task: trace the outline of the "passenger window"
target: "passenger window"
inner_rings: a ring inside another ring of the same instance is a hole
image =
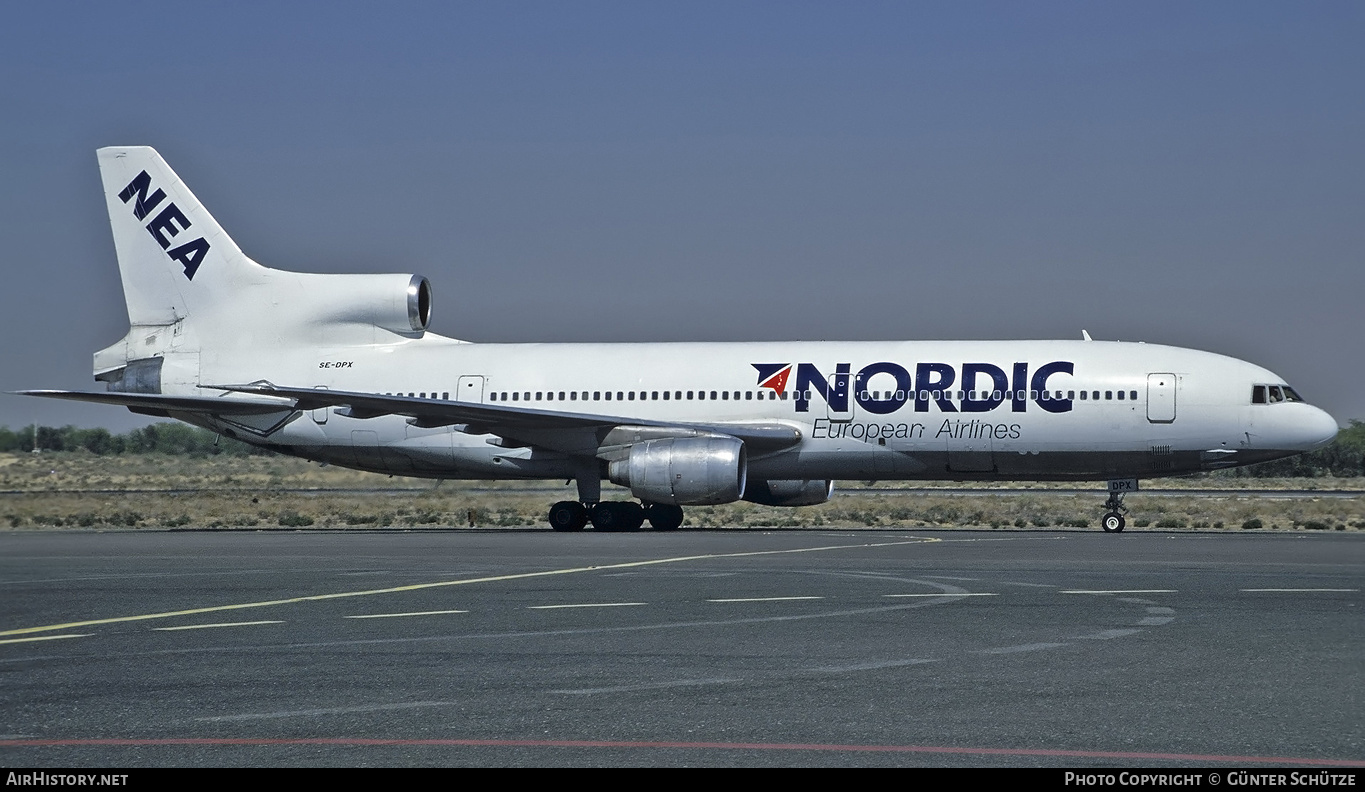
[[[629,392],[628,397],[629,400],[635,400],[636,396],[635,392],[631,391],[633,392]]]
[[[1105,400],[1112,400],[1113,396],[1113,392],[1111,391],[1105,391],[1105,397],[1104,395]]]
[[[1135,390],[1130,391],[1130,400],[1136,401],[1138,398],[1138,392]]]
[[[1125,398],[1125,392],[1123,391],[1119,391],[1118,390],[1117,395],[1118,400],[1124,400]]]
[[[1088,392],[1084,391],[1080,391],[1082,392],[1079,392],[1079,396],[1080,400],[1087,400]]]
[[[717,392],[713,391],[711,392],[710,393],[710,399],[714,401],[717,397]]]
[[[1075,397],[1075,392],[1073,391],[1068,391],[1067,399],[1074,399]]]

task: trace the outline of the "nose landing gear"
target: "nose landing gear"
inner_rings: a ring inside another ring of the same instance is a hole
[[[1126,523],[1124,515],[1129,511],[1123,504],[1123,492],[1111,490],[1104,506],[1107,511],[1102,519],[1102,528],[1105,533],[1118,533],[1124,530]]]

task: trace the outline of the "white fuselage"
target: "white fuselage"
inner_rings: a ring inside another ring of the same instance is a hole
[[[1090,341],[981,341],[577,344],[471,344],[428,334],[422,338],[377,345],[297,348],[238,354],[226,350],[200,362],[202,383],[264,379],[323,388],[501,405],[542,411],[615,416],[630,422],[781,424],[800,430],[799,445],[749,457],[749,477],[772,479],[1106,479],[1168,475],[1277,458],[1322,444],[1337,429],[1329,416],[1304,402],[1252,403],[1253,386],[1283,383],[1272,371],[1227,356],[1159,345]],[[463,427],[417,428],[401,415],[358,419],[325,407],[310,411],[267,436],[234,435],[311,458],[385,472],[448,478],[565,477],[568,448],[500,446],[496,437],[462,431]]]

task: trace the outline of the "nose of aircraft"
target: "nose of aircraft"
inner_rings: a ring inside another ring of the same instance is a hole
[[[1304,405],[1309,408],[1297,423],[1297,428],[1307,450],[1314,450],[1326,445],[1335,439],[1339,430],[1339,426],[1334,418],[1324,410],[1310,405]]]

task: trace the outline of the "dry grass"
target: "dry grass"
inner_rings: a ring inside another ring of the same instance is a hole
[[[542,526],[550,503],[575,496],[573,487],[559,482],[444,482],[386,477],[281,457],[227,457],[197,458],[150,455],[100,457],[78,452],[0,455],[0,528],[306,528],[433,528],[455,526]],[[870,491],[838,493],[828,504],[797,509],[770,508],[747,503],[687,508],[687,526],[710,528],[759,527],[842,527],[1097,528],[1104,496],[1101,484],[1085,495],[1054,491],[1076,485],[1000,485],[967,494],[880,491],[906,483],[874,485]],[[1255,519],[1266,529],[1359,531],[1365,527],[1365,499],[1324,497],[1283,499],[1252,496],[1162,496],[1138,494],[1128,497],[1130,528],[1241,530]],[[1163,488],[1365,489],[1360,479],[1248,479],[1212,477],[1143,483],[1148,492]],[[605,498],[627,497],[623,489],[604,486]],[[914,483],[915,487],[955,486]]]

